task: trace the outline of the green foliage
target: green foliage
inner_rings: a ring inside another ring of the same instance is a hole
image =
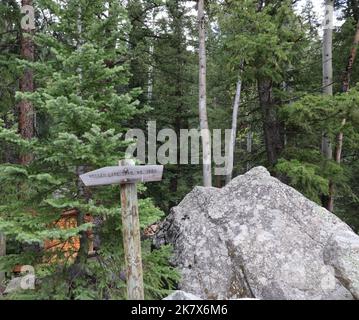
[[[300,191],[304,194],[309,198],[319,203],[321,201],[319,197],[320,194],[328,195],[328,180],[319,175],[320,167],[309,163],[302,163],[295,159],[290,161],[282,159],[277,163],[276,169],[282,174],[286,175],[291,179],[291,183],[296,189]]]
[[[303,36],[303,30],[292,7],[291,1],[272,1],[265,5],[259,12],[255,1],[247,0],[242,1],[233,1],[223,8],[222,12],[219,16],[221,25],[226,33],[226,49],[232,53],[229,63],[233,66],[239,66],[243,60],[246,64],[245,77],[245,81],[252,81],[261,78],[268,78],[277,83],[283,80],[284,74],[292,68],[294,64],[302,43],[297,41]]]
[[[295,102],[282,107],[281,116],[286,125],[288,143],[282,159],[276,167],[279,173],[288,176],[292,185],[311,199],[321,204],[321,196],[328,195],[330,180],[336,187],[336,213],[350,223],[353,227],[357,229],[357,222],[345,208],[356,207],[358,203],[358,196],[356,184],[353,179],[357,160],[355,155],[358,148],[358,125],[357,118],[359,98],[358,87],[354,87],[347,94],[337,94],[333,97],[320,95],[307,95]],[[330,140],[335,153],[338,135],[341,131],[344,135],[343,160],[340,165],[333,160],[326,159],[320,153],[321,138],[324,131]],[[343,126],[343,119],[347,120]]]
[[[40,52],[35,64],[17,60],[17,67],[23,72],[25,65],[33,70],[36,78],[37,88],[33,93],[18,92],[12,96],[18,101],[25,99],[32,102],[42,121],[36,138],[25,140],[19,135],[15,125],[10,126],[4,121],[0,121],[0,142],[10,144],[16,154],[31,154],[33,159],[29,165],[6,163],[0,164],[0,230],[6,234],[9,243],[15,243],[6,256],[0,260],[2,267],[10,273],[15,264],[34,265],[38,284],[36,291],[23,292],[7,298],[56,299],[125,299],[125,283],[119,275],[124,269],[119,200],[119,186],[87,189],[81,185],[78,174],[104,166],[116,165],[124,153],[128,143],[124,141],[124,133],[135,118],[150,110],[138,101],[140,89],[128,89],[130,77],[126,43],[120,39],[126,38],[130,30],[126,9],[117,1],[109,1],[111,9],[102,1],[95,1],[69,0],[66,6],[59,6],[56,1],[38,1],[38,9],[48,9],[51,16],[55,17],[55,23],[47,25],[36,35],[35,40]],[[143,256],[145,272],[146,299],[160,298],[170,290],[178,279],[176,271],[169,266],[170,248],[152,251],[148,243],[143,243]],[[44,241],[52,240],[69,241],[75,237],[84,237],[89,227],[102,239],[96,258],[72,259],[60,248],[53,251],[43,250]],[[165,214],[156,207],[151,199],[144,196],[140,186],[140,219],[142,228],[159,220]],[[80,218],[78,227],[63,229],[54,226],[63,212],[74,208],[82,215],[90,213],[97,223],[88,223]]]
[[[77,271],[71,268],[51,267],[46,267],[42,266],[36,269],[36,274],[39,279],[39,284],[35,290],[29,290],[7,296],[6,299],[30,299],[41,300],[45,299],[62,300],[121,300],[126,299],[126,284],[124,280],[125,273],[124,258],[115,244],[120,245],[119,241],[112,241],[112,244],[108,243],[102,246],[100,254],[95,258],[91,258],[87,263],[85,273],[80,277],[72,275]],[[144,241],[142,249],[145,290],[145,300],[160,299],[168,295],[179,280],[178,272],[172,267],[168,265],[168,257],[172,254],[170,246],[164,246],[158,250],[151,250],[150,242]]]

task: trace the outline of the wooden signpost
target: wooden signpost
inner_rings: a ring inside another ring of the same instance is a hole
[[[122,227],[124,246],[126,268],[127,288],[127,296],[129,300],[144,300],[143,272],[142,267],[141,248],[140,229],[138,205],[137,192],[137,188],[136,183],[142,182],[161,181],[163,172],[163,166],[155,165],[136,166],[133,160],[129,159],[125,159],[120,162],[118,167],[107,167],[81,175],[80,178],[86,186],[98,186],[114,184],[121,184],[121,200],[122,222]]]

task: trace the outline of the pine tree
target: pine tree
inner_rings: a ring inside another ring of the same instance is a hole
[[[17,73],[15,59],[19,57],[18,45],[20,32],[19,17],[19,7],[16,1],[0,1],[0,31],[1,35],[0,46],[0,72],[2,79],[0,86],[0,99],[1,103],[0,110],[0,118],[6,127],[11,127],[14,123],[17,115],[14,98],[17,80],[16,77]],[[0,146],[0,162],[9,163],[15,163],[17,160],[17,156],[12,148],[10,144],[2,143]],[[0,258],[6,254],[6,237],[0,228]],[[2,287],[5,277],[5,273],[0,270],[0,288]]]
[[[277,163],[284,148],[284,129],[283,124],[279,118],[278,111],[282,98],[280,92],[284,82],[289,84],[291,67],[295,65],[297,56],[301,51],[303,32],[297,20],[291,1],[280,1],[262,2],[245,1],[241,2],[231,2],[224,6],[221,21],[221,27],[226,37],[227,46],[231,51],[231,64],[236,70],[240,69],[241,61],[244,61],[244,68],[243,81],[256,85],[263,126],[263,137],[267,158],[267,163],[273,167]]]

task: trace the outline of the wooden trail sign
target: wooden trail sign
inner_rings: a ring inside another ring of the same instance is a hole
[[[157,165],[135,166],[133,164],[128,166],[106,167],[81,175],[80,177],[83,182],[86,186],[100,186],[113,184],[117,184],[134,183],[141,182],[160,181],[162,180],[163,166]]]
[[[137,188],[136,183],[141,182],[159,181],[162,180],[163,166],[152,165],[140,166],[134,166],[134,160],[126,159],[119,162],[119,167],[107,167],[84,174],[80,176],[81,179],[86,186],[97,186],[115,184],[121,184],[121,197],[122,227],[126,268],[127,290],[127,296],[129,300],[144,300],[143,272],[142,268],[141,245],[139,215],[137,192]]]

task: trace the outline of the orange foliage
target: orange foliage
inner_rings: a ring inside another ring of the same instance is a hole
[[[44,245],[45,251],[54,253],[50,258],[49,262],[60,262],[64,259],[66,261],[72,261],[76,258],[78,251],[80,247],[80,239],[77,235],[76,237],[72,237],[66,241],[56,240],[49,240],[45,241]],[[60,219],[53,224],[57,228],[64,229],[68,229],[77,227],[77,218],[78,212],[74,208],[73,210],[67,211],[62,214]],[[89,239],[89,253],[93,253],[93,234],[91,230],[87,230],[87,236]],[[85,222],[93,222],[93,217],[90,215],[85,215]],[[61,252],[62,259],[58,259],[58,253]]]

